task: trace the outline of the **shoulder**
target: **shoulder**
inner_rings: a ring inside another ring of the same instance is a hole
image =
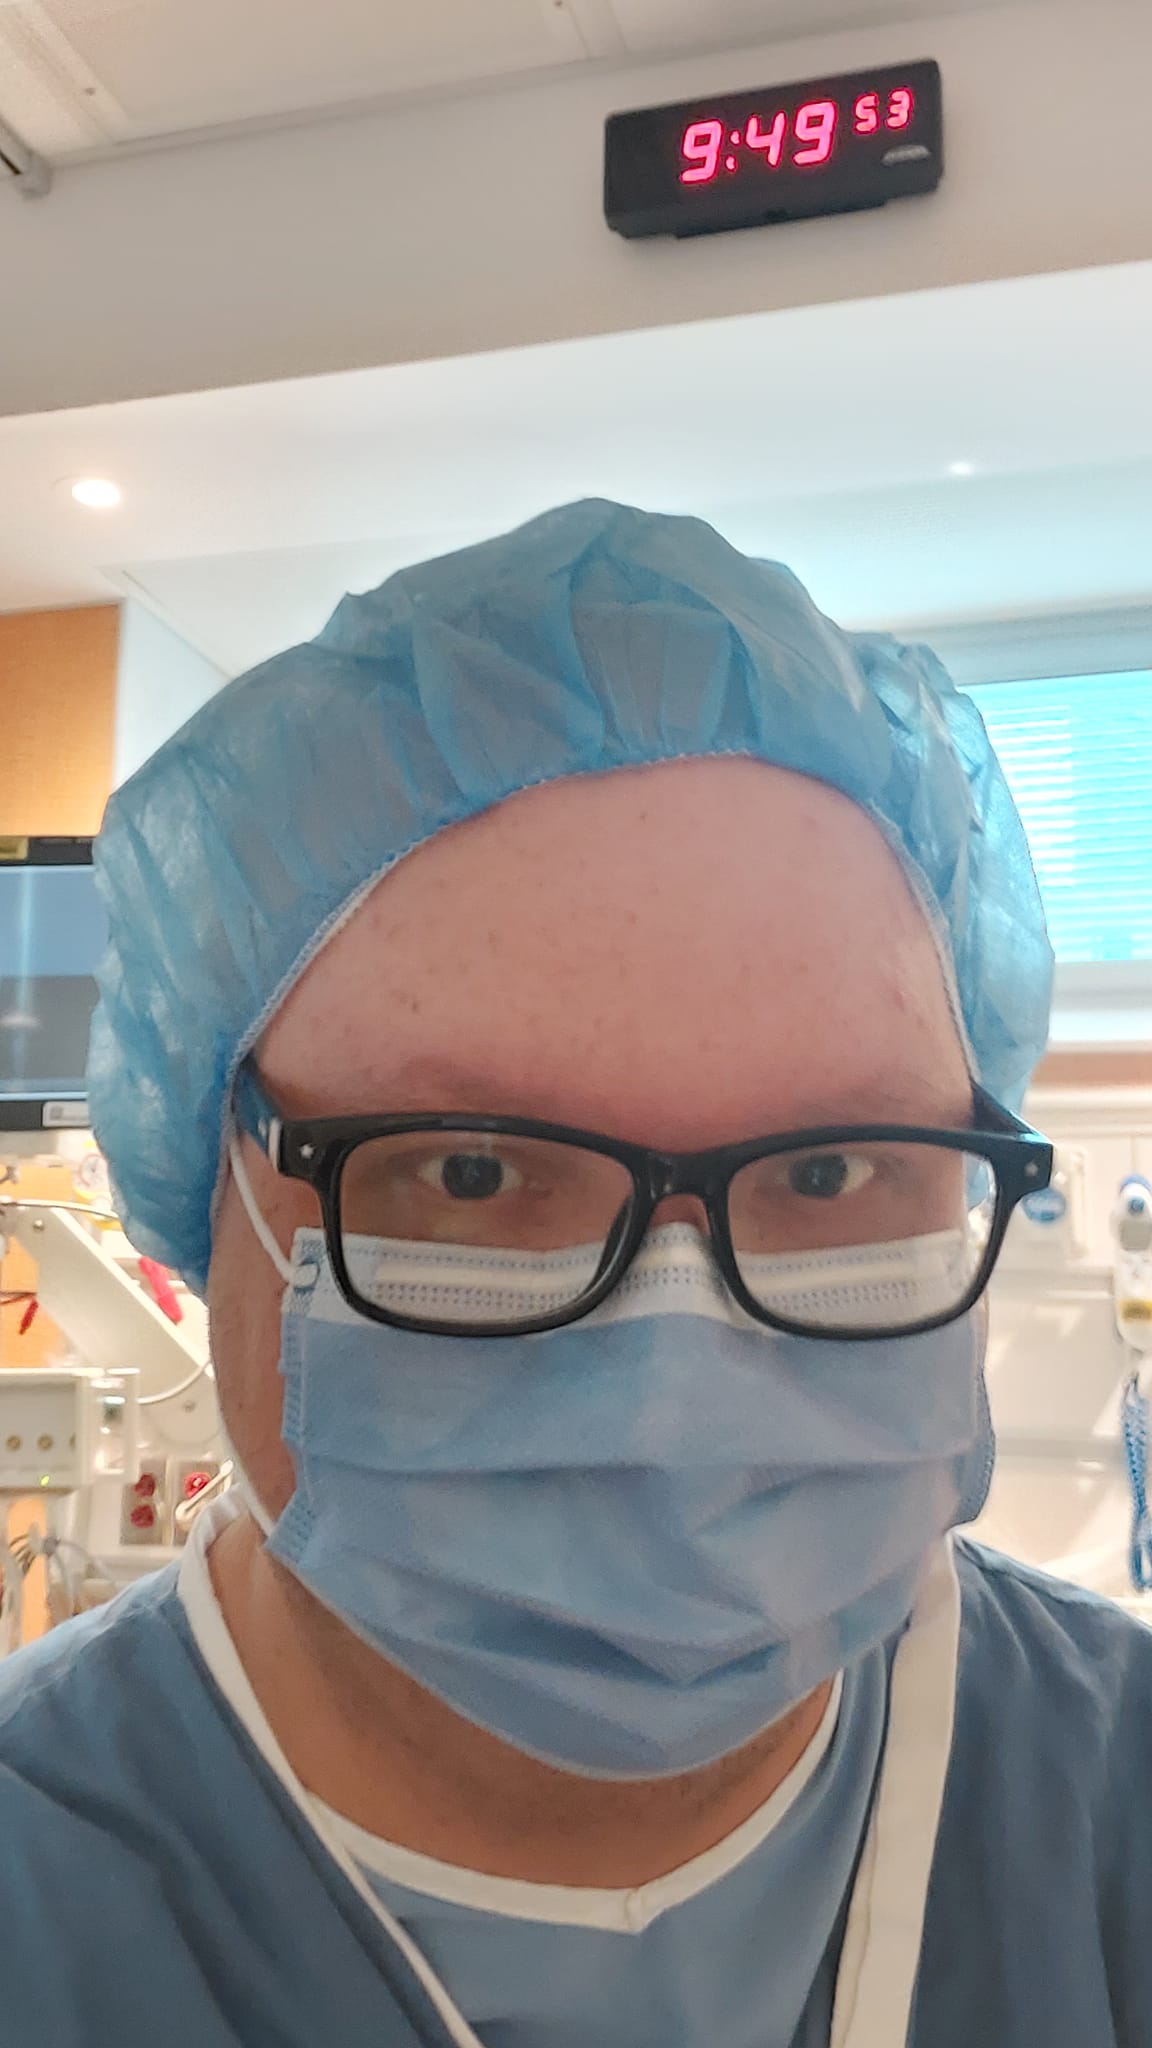
[[[99,1710],[93,1725],[93,1710],[117,1696],[130,1701],[135,1689],[134,1666],[148,1671],[150,1690],[159,1685],[174,1652],[179,1653],[179,1639],[173,1628],[172,1611],[176,1598],[174,1573],[165,1572],[141,1581],[111,1603],[56,1629],[0,1663],[0,1763],[18,1771],[46,1749],[49,1732],[56,1737],[67,1727],[81,1742],[88,1727],[97,1741],[102,1732]]]
[[[1043,1777],[1076,1786],[1076,1797],[1098,1810],[1122,1798],[1121,1759],[1152,1773],[1152,1628],[1111,1601],[963,1538],[954,1547],[962,1597],[960,1659],[957,1692],[957,1740],[976,1759],[984,1742],[992,1743],[1006,1768],[1018,1768],[1025,1780]]]
[[[173,1577],[165,1574],[83,1621],[68,1624],[0,1666],[0,2042],[60,2048],[99,2048],[162,2037],[175,2048],[249,2048],[274,2041],[286,2048],[337,2040],[351,2048],[415,2042],[389,1983],[401,1972],[382,1930],[269,1772],[198,1655]]]
[[[166,1573],[0,1662],[0,1917],[4,1925],[3,2038],[51,2041],[54,2048],[85,2048],[153,2029],[158,2002],[199,2011],[199,1967],[157,1881],[164,1784],[180,1778],[172,1750],[174,1701],[189,1693],[187,1655],[168,1608],[174,1594]]]
[[[1152,1879],[1152,1630],[1112,1603],[964,1539],[954,1545],[963,1602],[953,1741],[926,1912],[913,2041],[935,2048],[965,2048],[970,2042],[1045,2042],[1053,2048],[1112,2048],[1145,2040],[1152,2003],[1152,1948],[1147,1939],[1146,1904]]]
[[[21,1818],[36,1814],[42,1834],[48,1809],[57,1811],[59,1831],[88,1826],[110,1840],[134,1832],[121,1826],[125,1815],[140,1815],[182,1799],[183,1772],[173,1772],[173,1759],[220,1746],[225,1726],[220,1703],[190,1641],[172,1571],[141,1581],[109,1605],[62,1626],[0,1664],[0,1836],[9,1841]]]
[[[1050,1677],[1059,1666],[1072,1678],[1087,1682],[1091,1691],[1115,1701],[1115,1686],[1131,1678],[1140,1683],[1152,1682],[1152,1628],[1113,1601],[988,1548],[965,1536],[955,1540],[955,1557],[962,1598],[962,1659],[992,1647],[1011,1654],[999,1674],[1003,1681],[1043,1670]]]

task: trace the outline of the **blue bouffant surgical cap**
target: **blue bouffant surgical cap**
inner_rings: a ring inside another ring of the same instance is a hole
[[[958,1001],[977,1079],[1014,1108],[1046,1040],[1052,959],[1024,832],[978,713],[926,649],[837,629],[786,568],[746,559],[706,524],[592,500],[547,513],[508,535],[401,572],[367,595],[346,597],[316,640],[285,652],[224,689],[112,796],[95,856],[111,930],[91,1039],[89,1087],[95,1133],[108,1161],[124,1226],[134,1243],[204,1290],[230,1089],[238,1064],[323,943],[379,878],[423,841],[529,787],[562,778],[690,757],[749,756],[821,779],[854,799],[883,830],[925,906]]]

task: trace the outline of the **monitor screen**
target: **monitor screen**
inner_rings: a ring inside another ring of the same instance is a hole
[[[91,1016],[97,997],[95,970],[107,939],[106,921],[89,864],[41,864],[32,861],[0,865],[0,1128],[79,1121],[85,1090],[85,1073]]]

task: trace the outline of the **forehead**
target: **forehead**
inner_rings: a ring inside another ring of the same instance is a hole
[[[928,1117],[967,1100],[964,1062],[929,924],[878,827],[842,793],[788,771],[741,759],[682,762],[564,782],[527,792],[424,845],[386,877],[309,968],[266,1033],[258,1054],[266,1076],[296,1113],[418,1107],[499,1109],[607,1129],[659,1145],[689,1146],[828,1115]]]

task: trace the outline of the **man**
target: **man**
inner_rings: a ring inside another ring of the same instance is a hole
[[[1144,1937],[1152,1638],[1114,1609],[948,1535],[980,1510],[992,1463],[982,1372],[985,1286],[1013,1203],[1050,1173],[1050,1149],[1011,1113],[1043,1042],[1051,963],[1023,836],[976,714],[925,654],[836,632],[783,571],[746,562],[698,524],[592,503],[348,599],[324,634],[224,692],[112,801],[101,856],[114,933],[93,1044],[92,1098],[130,1231],[208,1293],[219,1396],[245,1484],[203,1518],[183,1565],[13,1660],[0,1677],[4,2039],[91,2048],[136,2035],[202,2048],[416,2048],[830,2048],[1094,2048],[1152,2042],[1152,1946]]]

